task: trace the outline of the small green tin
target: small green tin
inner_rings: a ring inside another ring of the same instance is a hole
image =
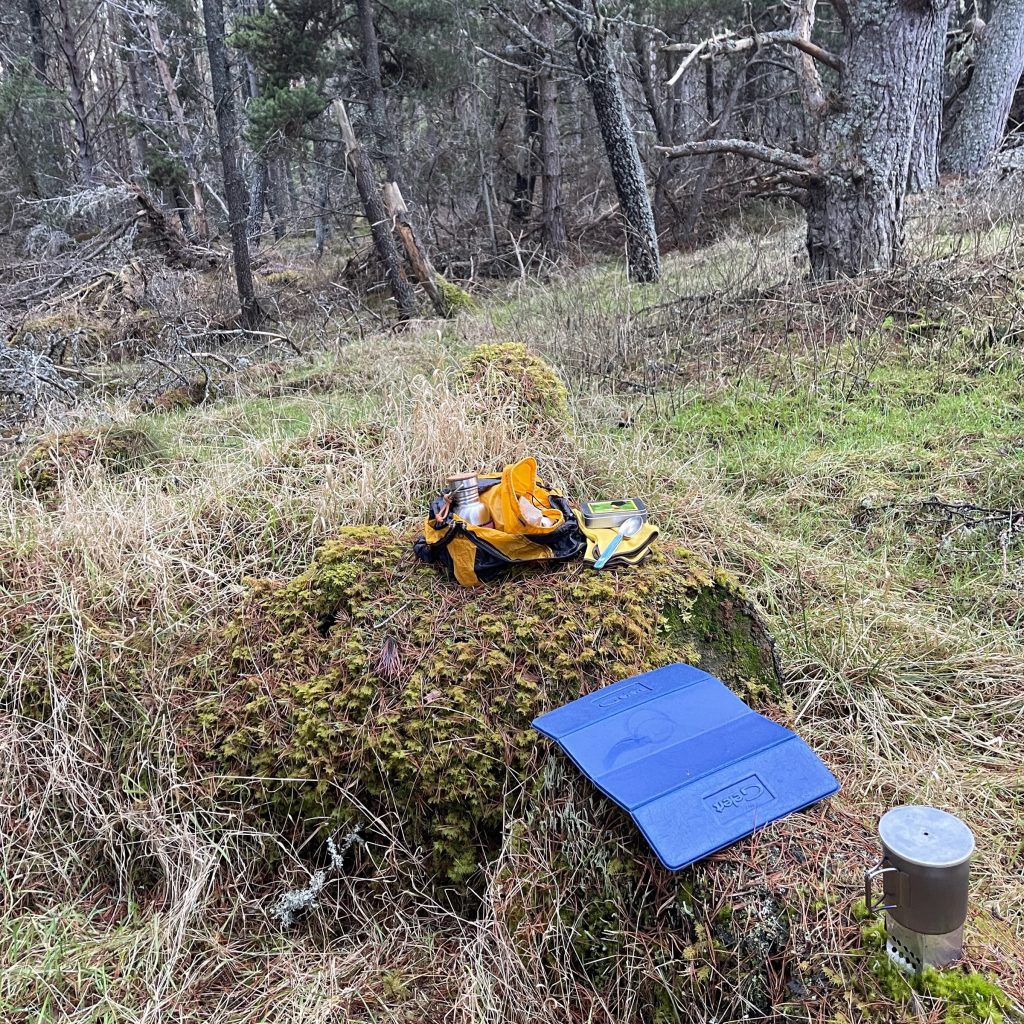
[[[648,516],[648,510],[644,500],[634,497],[619,499],[584,501],[580,506],[587,527],[598,529],[616,529],[627,519],[638,515],[645,523]]]

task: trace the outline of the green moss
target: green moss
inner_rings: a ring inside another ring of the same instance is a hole
[[[462,368],[469,379],[483,382],[500,397],[515,396],[524,404],[552,416],[568,417],[568,395],[565,385],[551,365],[520,342],[479,345],[462,362]]]
[[[156,458],[157,448],[150,436],[137,428],[113,427],[105,431],[97,433],[77,431],[48,435],[37,441],[16,466],[13,481],[14,489],[23,492],[44,493],[53,489],[63,476],[79,473],[89,467],[98,465],[108,472],[116,475],[141,468],[151,463]]]
[[[349,528],[321,549],[308,570],[288,583],[256,582],[228,634],[232,650],[228,688],[219,669],[209,688],[216,695],[200,709],[196,727],[201,749],[225,778],[299,779],[308,781],[258,785],[264,815],[280,830],[313,818],[350,823],[355,805],[385,818],[400,807],[404,840],[428,851],[434,871],[453,881],[467,878],[501,835],[508,797],[551,750],[529,725],[536,715],[606,683],[677,661],[700,662],[705,643],[690,627],[690,611],[706,590],[729,602],[738,591],[681,548],[669,545],[632,573],[612,576],[573,566],[471,591],[452,587],[411,556],[409,539],[382,528]],[[752,666],[723,659],[715,666],[722,677],[740,686],[748,680]],[[769,658],[755,674],[768,683],[774,666]],[[735,622],[750,613],[737,609]]]
[[[944,1024],[1002,1024],[1005,1012],[1010,1006],[1009,1000],[993,979],[976,972],[953,968],[939,972],[928,968],[921,974],[907,975],[898,968],[885,951],[886,937],[884,919],[865,922],[861,930],[862,945],[869,973],[881,993],[888,999],[898,1003],[908,1003],[915,992],[925,997],[944,1001]],[[866,918],[862,900],[854,915],[862,919]]]
[[[444,315],[448,318],[455,318],[461,313],[474,313],[479,312],[479,306],[469,293],[449,281],[440,274],[435,274],[435,284],[440,293],[444,310]]]

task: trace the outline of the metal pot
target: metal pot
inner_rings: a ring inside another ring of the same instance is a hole
[[[967,915],[970,863],[975,844],[973,835],[967,825],[952,814],[927,806],[907,805],[894,808],[881,817],[879,835],[883,849],[882,861],[865,873],[865,900],[869,912],[886,911],[887,953],[904,970],[917,973],[928,967],[940,968],[960,958],[963,950],[963,930]],[[873,880],[882,878],[882,902],[876,902],[873,893]]]

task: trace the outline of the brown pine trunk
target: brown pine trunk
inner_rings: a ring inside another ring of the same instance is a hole
[[[238,160],[239,129],[225,35],[225,24],[222,0],[202,0],[212,87],[223,173],[225,198],[227,204],[235,275],[241,310],[241,324],[245,330],[256,329],[264,317],[255,296],[247,234],[247,195]]]
[[[374,177],[370,158],[356,138],[343,103],[337,99],[333,106],[346,154],[346,163],[355,181],[376,250],[403,321],[415,318],[418,313],[415,291],[403,273],[402,262],[391,229],[389,218]]]
[[[943,167],[951,173],[971,176],[988,166],[1002,142],[1015,91],[1024,73],[1024,0],[995,0],[989,21],[981,31],[976,59],[971,79],[964,93],[959,111],[942,152]]]
[[[904,202],[924,82],[932,67],[935,36],[945,31],[949,0],[933,4],[916,0],[858,0],[849,4],[843,49],[840,89],[844,104],[824,119],[818,173],[809,190],[807,243],[813,278],[826,279],[892,266],[904,242]]]
[[[656,228],[645,176],[627,109],[617,69],[610,50],[604,21],[590,16],[581,9],[579,19],[573,19],[578,64],[591,99],[604,144],[625,227],[627,264],[630,278],[639,283],[657,282],[661,269]]]

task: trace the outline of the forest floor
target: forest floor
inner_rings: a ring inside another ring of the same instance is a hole
[[[0,779],[9,828],[0,848],[0,1017],[13,1023],[410,1021],[635,1020],[629,952],[620,954],[621,991],[583,1005],[570,983],[538,995],[542,966],[522,967],[485,911],[472,920],[417,895],[389,912],[338,880],[302,925],[283,932],[269,914],[280,893],[308,877],[299,851],[283,848],[272,879],[251,858],[260,845],[230,815],[214,821],[188,795],[176,739],[174,669],[202,635],[232,614],[246,578],[296,574],[341,523],[416,526],[429,494],[449,471],[531,455],[571,494],[641,494],[663,530],[738,577],[765,613],[778,641],[791,722],[843,782],[835,803],[864,839],[863,865],[875,859],[871,833],[879,813],[899,802],[928,802],[963,815],[978,837],[967,965],[999,981],[1010,1017],[1024,1004],[1024,607],[1021,570],[1024,558],[1024,238],[1006,224],[960,224],[940,214],[916,227],[907,270],[862,282],[812,286],[799,280],[799,232],[739,233],[698,254],[670,256],[662,285],[632,289],[617,268],[597,267],[508,287],[459,320],[334,342],[288,364],[250,373],[198,408],[140,412],[116,396],[55,416],[44,430],[138,429],[152,444],[122,473],[82,459],[61,466],[49,490],[26,488],[9,465],[0,484],[0,550],[17,574],[0,569],[0,663],[4,676]],[[113,630],[144,682],[150,723],[128,763],[115,763],[91,724],[90,709],[120,683],[107,677],[85,697],[53,692],[47,721],[19,713],[19,697],[47,659],[87,658],[92,622]],[[521,340],[553,362],[570,388],[572,429],[523,437],[512,412],[474,417],[453,383],[457,357],[476,343]],[[926,998],[892,1003],[848,988],[790,1011],[790,1019],[942,1019],[943,1005]],[[814,933],[837,964],[856,957],[857,932]],[[60,609],[41,634],[18,626],[44,598]],[[861,882],[857,874],[825,880],[839,904],[854,901]],[[703,1019],[697,1006],[666,1011],[659,1021]],[[161,880],[140,897],[140,862]],[[155,783],[135,785],[134,765],[146,764]]]

